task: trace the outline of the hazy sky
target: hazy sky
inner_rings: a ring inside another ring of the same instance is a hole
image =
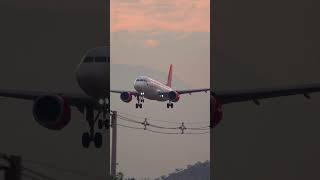
[[[198,0],[192,1],[182,0],[172,1],[166,0],[162,1],[152,0],[111,0],[111,89],[133,89],[133,82],[138,75],[147,75],[163,82],[166,81],[169,64],[174,64],[174,76],[173,87],[177,89],[182,88],[205,88],[210,87],[210,59],[209,7],[209,0]],[[125,175],[139,177],[155,177],[172,172],[177,168],[183,168],[198,161],[210,160],[209,135],[165,135],[119,128],[118,167]],[[209,120],[209,101],[208,94],[201,93],[190,96],[185,94],[172,110],[166,109],[166,103],[162,103],[146,100],[143,110],[135,110],[135,99],[129,104],[119,101],[119,95],[111,95],[112,109],[131,114],[150,117],[154,119],[167,120],[174,122],[190,121],[197,122]],[[172,126],[172,124],[161,124],[167,126]],[[200,126],[205,124],[197,124],[194,126]]]

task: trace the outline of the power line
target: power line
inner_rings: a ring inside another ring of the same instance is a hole
[[[35,175],[48,180],[57,180],[55,179],[50,177],[42,173],[35,171],[31,169],[27,168],[24,167],[23,170],[27,171]]]
[[[35,176],[23,173],[21,175],[27,178],[34,180],[43,180]]]
[[[154,130],[141,128],[137,127],[129,126],[121,124],[118,123],[117,125],[121,127],[127,128],[129,129],[140,130],[144,130],[155,133],[162,134],[172,134],[176,135],[181,134],[183,133],[172,132],[154,131],[156,130]],[[191,132],[184,133],[182,134],[188,134],[192,135],[193,134],[195,135],[200,134],[198,135],[203,134],[209,134],[210,132],[211,131],[208,131],[204,132],[193,132],[195,133]]]
[[[126,117],[119,115],[119,119],[125,121],[133,123],[140,124],[144,125],[145,127],[144,129],[148,126],[161,129],[170,129],[172,130],[176,129],[180,129],[181,127],[182,126],[176,127],[166,127],[153,124],[148,123],[146,118],[144,122],[142,122],[136,121]],[[196,130],[209,130],[210,128],[209,124],[208,126],[198,127],[189,127],[185,129]],[[184,123],[183,124],[182,122],[183,126],[185,126]]]
[[[155,128],[166,129],[179,129],[179,127],[165,127],[157,125],[147,123],[149,124],[147,125]],[[134,121],[134,120],[121,116],[119,116],[119,119],[122,120],[135,123],[139,124],[143,124],[143,122]]]
[[[105,178],[97,176],[94,176],[87,173],[72,169],[62,168],[64,167],[59,167],[56,165],[48,163],[38,161],[28,160],[23,160],[23,162],[32,164],[41,166],[47,168],[54,169],[58,171],[63,172],[70,174],[81,176],[85,176],[85,177],[98,179],[102,180],[102,179],[104,180]]]
[[[117,111],[120,114],[126,115],[134,118],[143,119],[147,118],[148,119],[151,121],[164,122],[172,124],[181,124],[181,121],[180,123],[178,122],[169,121],[165,120],[161,120],[155,119],[148,117],[144,117],[131,114]],[[191,121],[184,121],[185,123],[192,124],[199,124],[210,123],[210,121],[201,121],[197,122]]]
[[[135,127],[124,125],[118,123],[117,125],[121,127],[125,127],[126,128],[140,130],[144,130],[144,128]]]

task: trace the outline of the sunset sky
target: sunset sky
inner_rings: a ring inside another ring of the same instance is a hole
[[[210,87],[210,5],[208,0],[111,0],[111,89],[124,89],[133,90],[133,82],[138,75],[145,75],[150,76],[165,83],[169,65],[173,64],[174,72],[173,88],[179,89],[188,88],[206,88]],[[118,158],[118,169],[128,176],[141,177],[156,177],[173,172],[177,168],[184,168],[189,164],[210,159],[209,135],[183,136],[162,135],[120,128],[119,133]],[[141,116],[146,116],[158,119],[164,119],[176,122],[188,121],[197,122],[209,120],[209,99],[208,94],[201,94],[187,95],[183,96],[174,109],[169,111],[166,108],[166,103],[162,103],[146,100],[144,109],[137,111],[134,106],[136,102],[135,98],[130,104],[121,102],[118,95],[111,94],[111,109]]]

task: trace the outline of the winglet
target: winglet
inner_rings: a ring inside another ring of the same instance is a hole
[[[171,63],[168,76],[167,85],[167,86],[171,87],[172,85],[172,74],[173,66]]]

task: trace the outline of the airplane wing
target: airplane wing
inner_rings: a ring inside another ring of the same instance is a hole
[[[35,100],[39,97],[44,95],[48,95],[50,94],[54,95],[58,95],[62,97],[67,100],[67,101],[71,106],[75,106],[77,107],[87,105],[95,105],[96,103],[96,101],[92,98],[86,95],[82,94],[59,93],[50,92],[38,91],[19,90],[9,89],[0,89],[0,97],[6,97],[18,99],[31,100]]]
[[[249,101],[253,101],[255,104],[260,105],[260,104],[259,100],[264,99],[277,97],[295,95],[299,95],[299,94],[303,95],[307,98],[309,99],[310,97],[309,93],[319,92],[320,90],[320,84],[314,84],[310,85],[307,85],[291,87],[281,88],[273,88],[263,89],[249,90],[235,91],[231,91],[213,92],[213,96],[217,99],[220,104],[226,104],[240,102]]]
[[[140,95],[139,94],[139,93],[135,91],[131,91],[119,90],[110,90],[110,92],[115,93],[119,93],[120,94],[126,92],[127,92],[133,95],[134,96]]]
[[[190,94],[200,92],[206,92],[211,90],[207,88],[208,89],[197,89],[183,90],[179,90],[175,91],[178,92],[180,94]]]

